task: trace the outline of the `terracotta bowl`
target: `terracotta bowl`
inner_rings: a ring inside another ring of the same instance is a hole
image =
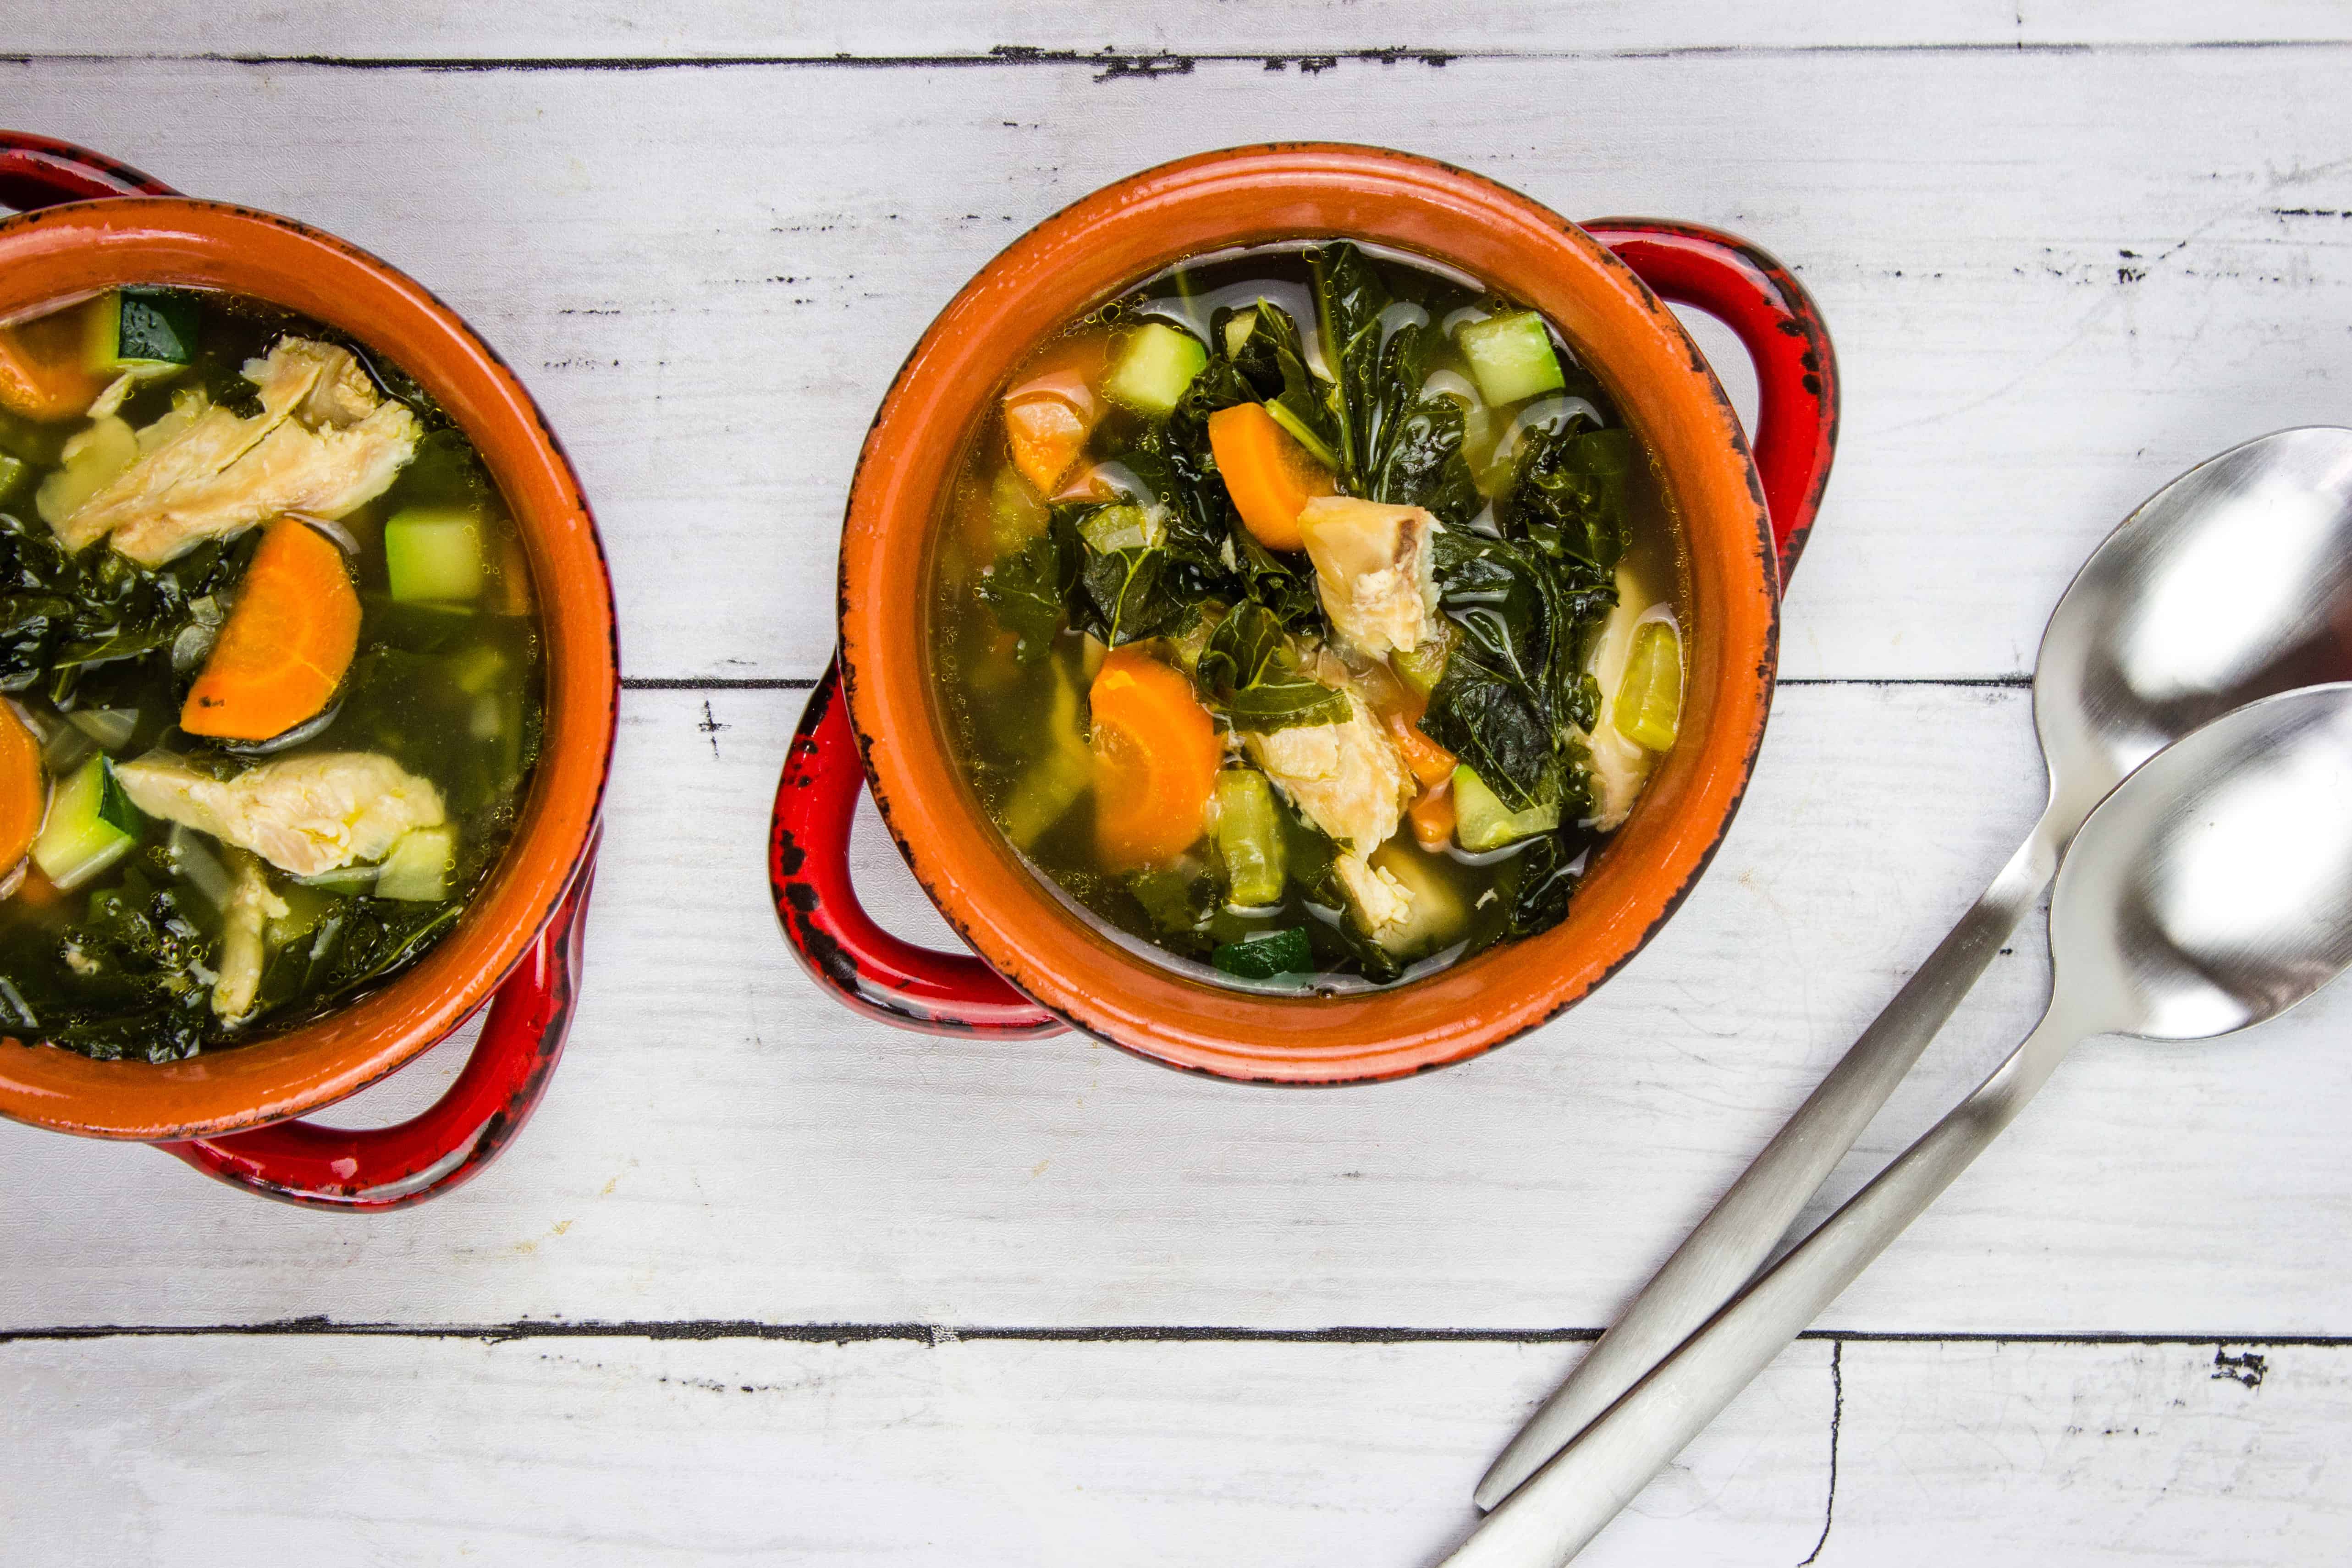
[[[168,1065],[95,1061],[59,1049],[0,1040],[0,1115],[74,1134],[149,1141],[202,1139],[299,1115],[354,1092],[430,1049],[515,977],[477,1055],[472,1109],[442,1107],[438,1149],[419,1124],[370,1201],[379,1207],[444,1185],[450,1162],[477,1163],[528,1111],[568,1017],[572,983],[565,954],[585,884],[614,737],[617,674],[614,619],[603,552],[579,486],[551,432],[517,378],[450,308],[388,265],[327,235],[281,217],[174,195],[72,202],[0,221],[0,320],[119,284],[167,284],[226,290],[286,306],[348,333],[418,380],[475,442],[513,510],[540,595],[547,679],[544,746],[513,842],[450,935],[402,977],[322,1020],[251,1044]],[[326,1201],[354,1202],[370,1179],[360,1168],[390,1143],[310,1129],[345,1154],[282,1138],[270,1148],[296,1162],[309,1154]],[[174,1149],[210,1170],[299,1198],[303,1182],[239,1155],[235,1138]],[[511,1056],[493,1072],[483,1053]]]
[[[918,1028],[1033,1033],[1066,1024],[1161,1062],[1254,1082],[1329,1083],[1387,1078],[1464,1060],[1559,1015],[1625,964],[1684,900],[1728,829],[1762,740],[1774,680],[1781,569],[1793,560],[1827,472],[1836,405],[1828,340],[1801,290],[1769,258],[1729,237],[1682,225],[1617,221],[1588,232],[1493,182],[1427,160],[1371,148],[1314,145],[1241,149],[1192,158],[1124,180],[1052,216],[989,264],[943,311],[910,355],[873,423],[849,497],[841,547],[839,679],[847,724],[827,685],[816,693],[779,798],[773,873],[786,932],[814,972],[865,1010]],[[1626,824],[1599,853],[1560,926],[1398,988],[1336,998],[1270,998],[1202,985],[1133,955],[1074,916],[997,831],[953,764],[928,656],[932,563],[962,449],[1013,367],[1062,325],[1177,259],[1223,247],[1315,236],[1349,236],[1433,257],[1543,310],[1599,376],[1655,458],[1680,523],[1688,685],[1681,733]],[[987,967],[916,950],[874,931],[854,908],[832,824],[845,831],[858,769],[843,739],[852,730],[881,814],[917,878]],[[1677,298],[1694,299],[1728,319],[1759,362],[1763,445],[1781,454],[1760,471],[1725,394],[1675,316],[1612,245]]]

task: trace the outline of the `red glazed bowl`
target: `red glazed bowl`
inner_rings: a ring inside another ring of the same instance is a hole
[[[349,333],[416,378],[475,442],[512,508],[539,594],[546,671],[545,741],[512,843],[448,936],[397,979],[321,1020],[244,1046],[167,1065],[97,1061],[55,1048],[0,1039],[0,1116],[73,1134],[162,1143],[203,1170],[276,1197],[340,1207],[389,1207],[446,1190],[487,1163],[529,1113],[561,1049],[574,992],[579,915],[585,900],[614,731],[618,668],[611,586],[593,520],[569,462],[528,392],[491,350],[445,304],[380,259],[289,219],[167,193],[75,201],[110,190],[163,191],[147,177],[59,143],[0,134],[0,196],[19,206],[58,203],[0,222],[0,320],[119,284],[148,283],[223,289],[286,306]],[[360,1091],[429,1049],[496,997],[475,1056],[441,1103],[400,1127],[346,1134],[287,1121]]]
[[[912,352],[877,413],[855,476],[842,537],[838,669],[814,692],[779,791],[770,870],[785,933],[812,973],[865,1012],[912,1027],[955,1032],[1036,1034],[1067,1025],[1166,1064],[1254,1082],[1323,1085],[1389,1078],[1464,1060],[1546,1021],[1587,995],[1639,950],[1685,897],[1726,832],[1752,768],[1773,692],[1780,595],[1825,482],[1835,427],[1834,368],[1827,336],[1802,289],[1769,257],[1732,237],[1685,225],[1617,220],[1582,229],[1489,180],[1414,156],[1358,146],[1299,145],[1231,150],[1192,158],[1121,181],[1053,216],[993,259],[944,310]],[[1543,310],[1605,384],[1655,459],[1677,516],[1685,575],[1687,690],[1680,741],[1662,761],[1629,821],[1597,855],[1561,925],[1398,988],[1339,998],[1272,998],[1204,985],[1132,955],[1072,915],[993,827],[953,763],[928,660],[930,568],[962,449],[1011,369],[1062,325],[1177,259],[1224,247],[1314,236],[1349,236],[1433,257]],[[857,908],[846,876],[845,841],[862,763],[878,807],[918,879],[979,958],[929,953],[877,931]],[[1702,356],[1660,294],[1723,316],[1757,361],[1762,404],[1757,455]]]

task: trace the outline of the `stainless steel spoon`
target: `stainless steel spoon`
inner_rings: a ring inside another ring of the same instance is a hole
[[[2352,682],[2276,695],[2211,722],[2144,764],[2088,817],[2058,874],[2051,915],[2053,996],[2042,1022],[1976,1092],[1510,1496],[1445,1563],[1446,1568],[1532,1568],[1566,1563],[1813,1319],[2012,1121],[2076,1040],[2113,1032],[2168,1040],[2207,1040],[2256,1024],[2304,1000],[2352,963]]]
[[[2042,643],[2034,685],[2034,715],[2050,777],[2049,804],[2026,841],[1980,898],[1486,1473],[1474,1498],[1491,1509],[1710,1317],[1753,1276],[2040,894],[2084,818],[2129,772],[2179,737],[2244,703],[2316,682],[2352,677],[2352,430],[2312,426],[2273,434],[2237,446],[2189,470],[2145,502],[2094,553],[2055,608]]]

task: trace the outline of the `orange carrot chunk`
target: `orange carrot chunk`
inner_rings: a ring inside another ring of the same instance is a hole
[[[0,330],[0,406],[37,421],[56,421],[83,414],[105,384],[86,364],[83,311],[68,308]]]
[[[1386,723],[1398,752],[1409,770],[1426,790],[1434,789],[1451,779],[1456,762],[1455,756],[1421,732],[1416,721],[1417,716],[1394,711],[1386,716]]]
[[[1210,716],[1183,674],[1129,645],[1107,655],[1090,687],[1097,849],[1108,868],[1130,871],[1174,860],[1202,836],[1223,750]]]
[[[1055,343],[1032,361],[1003,396],[1003,413],[1013,465],[1038,492],[1051,496],[1083,452],[1087,439],[1108,408],[1097,389],[1104,371],[1108,344],[1099,333]]]
[[[1407,812],[1417,842],[1424,849],[1433,852],[1443,850],[1454,836],[1457,813],[1449,782],[1427,788]]]
[[[43,822],[47,803],[47,789],[41,764],[39,744],[13,706],[0,701],[0,874],[4,874],[24,859]]]
[[[318,715],[332,698],[356,653],[361,609],[341,549],[322,534],[295,518],[282,518],[268,527],[240,586],[238,598],[184,706],[180,727],[191,734],[241,740],[269,739]]]
[[[1211,414],[1207,423],[1215,464],[1235,507],[1251,534],[1268,549],[1295,551],[1305,545],[1297,519],[1309,499],[1336,493],[1333,478],[1258,402],[1236,404]]]

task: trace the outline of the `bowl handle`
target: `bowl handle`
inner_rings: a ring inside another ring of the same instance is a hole
[[[1702,309],[1732,329],[1754,363],[1759,388],[1759,413],[1752,444],[1772,526],[1783,592],[1809,534],[1829,476],[1839,422],[1839,384],[1833,347],[1813,299],[1791,274],[1769,254],[1731,234],[1695,225],[1642,218],[1606,218],[1579,226],[1618,256],[1657,296]]]
[[[787,940],[807,972],[854,1009],[884,1022],[925,1032],[1026,1039],[1061,1031],[1066,1026],[975,956],[925,948],[884,931],[864,910],[854,891],[848,860],[850,829],[866,770],[842,700],[838,663],[831,664],[810,695],[787,758],[774,801],[769,851],[770,890]]]
[[[452,1190],[483,1170],[518,1133],[534,1109],[562,1051],[577,998],[583,919],[593,885],[596,845],[593,840],[547,926],[496,990],[486,1024],[463,1071],[437,1103],[413,1119],[380,1129],[341,1130],[298,1119],[238,1133],[153,1145],[223,1182],[299,1206],[349,1211],[380,1211],[414,1205]]]
[[[0,203],[22,211],[31,211],[72,201],[122,195],[176,195],[177,192],[141,171],[71,143],[24,132],[0,130]]]

